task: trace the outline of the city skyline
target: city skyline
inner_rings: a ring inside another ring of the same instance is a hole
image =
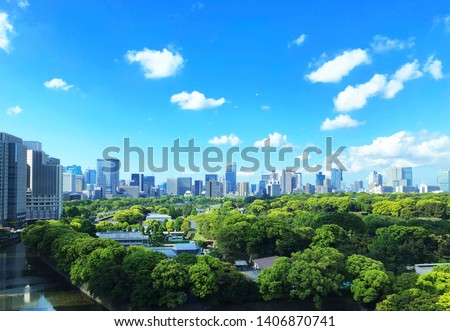
[[[19,6],[17,1],[0,1],[0,76],[9,78],[1,81],[0,130],[25,139],[42,141],[50,155],[57,155],[62,165],[79,164],[85,169],[94,169],[105,148],[119,145],[125,136],[138,146],[153,146],[159,150],[178,137],[184,143],[194,137],[201,147],[261,146],[267,137],[275,147],[292,146],[298,153],[307,146],[324,146],[325,136],[333,136],[336,146],[346,146],[343,162],[349,171],[344,173],[347,182],[366,179],[370,170],[374,170],[386,176],[390,166],[410,166],[414,168],[417,185],[423,177],[428,184],[435,184],[438,172],[450,169],[450,137],[444,123],[448,121],[449,87],[448,73],[450,33],[450,13],[445,1],[435,1],[432,6],[419,1],[379,2],[375,4],[336,4],[320,1],[309,3],[288,2],[283,4],[250,2],[243,6],[240,2],[214,3],[207,1],[164,4],[138,2],[131,7],[124,4],[27,2],[28,6]],[[262,173],[246,174],[237,172],[237,180],[257,183]],[[171,168],[163,178],[189,176],[200,180],[203,174],[177,173]],[[304,182],[313,183],[315,174],[304,173]]]

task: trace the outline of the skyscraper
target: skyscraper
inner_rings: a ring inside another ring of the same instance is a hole
[[[142,174],[138,174],[134,173],[136,174],[131,174],[131,179],[130,186],[137,186],[139,187],[139,191],[142,192],[144,191],[144,175]]]
[[[388,173],[388,186],[396,187],[399,186],[412,186],[413,184],[413,177],[412,168],[410,167],[390,167]]]
[[[210,180],[206,182],[205,192],[205,196],[211,198],[216,198],[223,197],[224,193],[224,190],[223,183],[218,181],[212,180]]]
[[[205,177],[205,184],[208,181],[213,181],[211,180],[218,181],[218,175],[216,174],[206,174]]]
[[[238,182],[237,185],[237,192],[240,197],[246,197],[250,195],[250,186],[249,182]]]
[[[26,220],[26,181],[27,177],[26,148],[23,144],[22,139],[5,133],[0,133],[0,225],[6,226],[8,225],[19,226],[23,226]]]
[[[282,171],[280,185],[281,183],[281,193],[284,194],[291,194],[296,187],[297,185],[297,180],[295,172],[291,171],[287,169],[283,169]]]
[[[202,180],[195,180],[194,185],[194,190],[193,195],[196,196],[201,196],[202,194],[203,188],[203,184]]]
[[[177,178],[167,178],[167,183],[166,194],[170,196],[176,196],[178,192],[177,187]]]
[[[180,177],[178,178],[177,179],[177,195],[183,196],[187,191],[191,191],[192,189],[192,178],[190,177]]]
[[[343,178],[342,170],[341,169],[333,168],[331,170],[331,187],[336,190],[339,191],[341,190],[341,185]]]
[[[97,186],[102,187],[105,195],[111,195],[113,196],[117,195],[117,191],[119,186],[119,180],[120,160],[116,159],[97,159]]]
[[[96,170],[88,169],[84,172],[85,182],[86,186],[88,184],[94,185],[96,184],[96,180],[97,174]]]
[[[437,180],[437,184],[440,188],[440,190],[446,192],[450,192],[450,171],[439,171]]]
[[[153,176],[144,176],[143,181],[143,191],[147,194],[151,196],[156,195],[157,191],[156,193],[155,177]]]
[[[322,174],[322,172],[318,172],[316,175],[316,186],[323,186],[323,182],[325,178],[325,175]]]
[[[236,191],[236,163],[235,162],[227,164],[226,169],[225,179],[228,184],[229,182],[229,188],[227,183],[226,193],[235,193]]]
[[[58,159],[50,157],[39,148],[37,150],[29,149],[41,145],[35,142],[24,142],[29,148],[27,151],[27,156],[28,174],[27,178],[26,211],[28,220],[38,220],[59,219],[62,212],[62,201],[63,169]]]

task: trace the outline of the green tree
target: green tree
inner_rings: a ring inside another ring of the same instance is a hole
[[[378,261],[362,255],[354,254],[347,258],[346,262],[345,267],[348,273],[354,278],[360,277],[361,273],[368,270],[374,270],[385,271],[385,269],[382,262]]]
[[[269,300],[278,299],[289,298],[291,288],[291,284],[288,280],[289,273],[292,266],[292,262],[290,258],[285,257],[281,257],[274,261],[273,267],[265,269],[258,275],[256,282],[259,287],[259,290],[264,300]]]
[[[353,296],[356,301],[368,304],[377,302],[385,296],[388,292],[390,285],[390,280],[388,275],[384,271],[376,270],[365,270],[361,272],[359,277],[354,280],[351,289]]]
[[[153,289],[159,293],[159,298],[158,305],[165,305],[170,308],[172,308],[183,303],[187,300],[187,296],[183,289],[186,287],[188,279],[188,275],[186,267],[174,259],[169,260],[163,260],[159,262],[151,273],[151,277],[153,281]]]

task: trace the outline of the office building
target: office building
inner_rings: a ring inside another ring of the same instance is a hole
[[[225,192],[224,191],[224,187],[223,182],[212,180],[210,180],[206,182],[205,189],[205,196],[211,198],[216,198],[223,197]]]
[[[96,170],[88,169],[87,169],[84,174],[85,181],[85,185],[91,184],[94,185],[96,184],[96,180],[97,174]]]
[[[98,186],[103,188],[103,192],[105,197],[117,195],[119,184],[119,180],[120,160],[116,159],[97,159],[97,177],[96,181]]]
[[[65,167],[64,168],[64,172],[67,172],[72,173],[76,175],[82,175],[82,170],[81,166],[73,165]]]
[[[381,174],[380,174],[376,171],[370,171],[368,177],[368,190],[369,192],[373,192],[375,188],[375,187],[384,185],[383,184],[383,178]]]
[[[446,192],[450,192],[450,171],[439,171],[438,174],[437,180],[437,184],[440,188],[440,190]]]
[[[341,169],[333,168],[331,170],[331,188],[337,191],[341,191],[341,186],[343,178],[343,174]]]
[[[413,184],[413,179],[412,168],[410,167],[391,167],[388,171],[388,180],[387,185],[390,186],[394,187],[401,186],[412,186]]]
[[[7,226],[21,227],[25,225],[26,221],[26,191],[27,165],[26,161],[27,149],[24,145],[22,139],[8,134],[0,132],[0,225]]]
[[[63,192],[66,193],[75,193],[76,191],[75,187],[76,185],[76,175],[72,172],[64,172],[63,175]]]
[[[40,150],[27,149],[27,156],[28,173],[27,182],[27,191],[26,195],[27,203],[27,220],[42,220],[59,219],[62,212],[63,169],[60,163],[59,159],[53,158],[44,153],[39,145],[34,142],[23,142],[28,146],[34,147],[38,146]]]
[[[322,174],[322,172],[318,172],[316,175],[316,186],[323,186],[323,182],[325,178],[325,175]]]
[[[143,190],[145,194],[151,196],[156,196],[158,193],[159,195],[159,189],[156,189],[155,181],[155,177],[153,176],[144,176],[143,179]]]
[[[236,164],[234,161],[233,163],[229,163],[226,167],[225,180],[227,182],[226,193],[235,193],[236,191]]]
[[[166,194],[170,196],[176,196],[178,192],[177,187],[177,178],[167,178],[167,181]]]
[[[248,182],[238,182],[237,185],[237,190],[238,196],[242,197],[246,197],[251,195],[250,187],[250,183]]]
[[[208,181],[218,181],[218,175],[216,174],[206,174],[205,177],[205,184]]]
[[[282,172],[280,180],[281,192],[283,194],[291,194],[297,186],[297,177],[296,173],[292,171],[287,169],[283,169]]]
[[[130,186],[136,186],[138,187],[140,192],[143,192],[144,190],[144,175],[142,174],[138,174],[134,173],[136,174],[131,174],[131,177]]]
[[[258,190],[258,195],[261,196],[265,194],[266,194],[266,182],[265,180],[261,180],[259,181]]]
[[[189,193],[192,189],[192,178],[190,177],[180,177],[178,178],[177,179],[177,195],[182,196],[184,196],[187,191],[189,191]]]
[[[201,196],[203,191],[203,181],[201,180],[195,180],[194,183],[194,188],[193,195],[196,196]]]

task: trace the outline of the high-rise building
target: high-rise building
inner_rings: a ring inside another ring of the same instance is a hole
[[[265,194],[266,194],[266,180],[260,180],[259,182],[258,191],[258,195],[261,196]]]
[[[226,172],[225,177],[226,182],[229,182],[229,186],[227,183],[226,193],[235,193],[236,191],[236,163],[234,162],[227,164],[226,168]]]
[[[156,189],[155,180],[155,176],[144,176],[143,181],[143,190],[145,193],[146,194],[152,196],[156,196],[157,191]]]
[[[249,182],[238,182],[237,185],[237,192],[240,197],[245,197],[250,196],[251,191],[250,190],[250,186]]]
[[[27,156],[28,173],[27,180],[27,192],[26,196],[27,202],[27,206],[26,211],[28,220],[38,220],[59,219],[62,212],[63,169],[58,159],[50,157],[39,148],[39,150],[27,149]],[[35,147],[41,145],[34,142],[24,142],[28,146]]]
[[[223,182],[212,180],[210,180],[206,182],[205,189],[205,196],[211,198],[216,198],[223,197],[224,195],[224,191]]]
[[[399,186],[412,186],[413,184],[413,177],[412,168],[410,167],[390,167],[388,173],[388,186],[396,187]]]
[[[296,187],[297,187],[297,177],[296,173],[287,169],[283,169],[282,171],[280,183],[281,189],[281,193],[284,194],[291,194]]]
[[[316,175],[316,186],[323,186],[323,182],[325,178],[325,175],[322,174],[322,172],[318,172]]]
[[[178,178],[177,179],[177,195],[183,196],[187,191],[191,191],[192,189],[192,178],[190,177],[180,177]]]
[[[167,178],[167,183],[166,194],[170,196],[175,196],[178,194],[177,185],[177,178]]]
[[[446,192],[450,192],[450,171],[439,171],[437,179],[437,184],[440,188],[440,190]]]
[[[64,172],[67,172],[72,173],[76,175],[82,175],[82,170],[81,166],[73,165],[65,167],[64,168]]]
[[[17,226],[22,227],[26,221],[26,191],[27,169],[26,157],[27,153],[27,149],[20,138],[4,133],[0,133],[0,225],[7,226]]]
[[[194,183],[194,190],[193,195],[196,196],[200,196],[202,195],[203,187],[203,181],[201,180],[195,180]]]
[[[88,169],[84,172],[85,182],[86,186],[88,184],[94,185],[97,183],[96,180],[97,174],[96,170]]]
[[[136,174],[131,174],[131,177],[130,186],[137,186],[139,187],[139,191],[142,192],[144,191],[144,175],[135,173]]]
[[[64,172],[63,175],[63,192],[66,193],[75,193],[76,191],[75,187],[76,185],[76,176],[74,173],[70,172]]]
[[[208,181],[218,181],[218,175],[216,174],[206,174],[205,177],[205,184]]]
[[[332,189],[339,191],[341,190],[341,186],[343,178],[343,174],[341,169],[333,168],[331,170],[331,185]]]
[[[113,196],[117,195],[117,193],[119,186],[119,180],[120,160],[116,159],[97,159],[97,186],[102,187],[103,189],[103,193],[106,197],[107,195]]]

